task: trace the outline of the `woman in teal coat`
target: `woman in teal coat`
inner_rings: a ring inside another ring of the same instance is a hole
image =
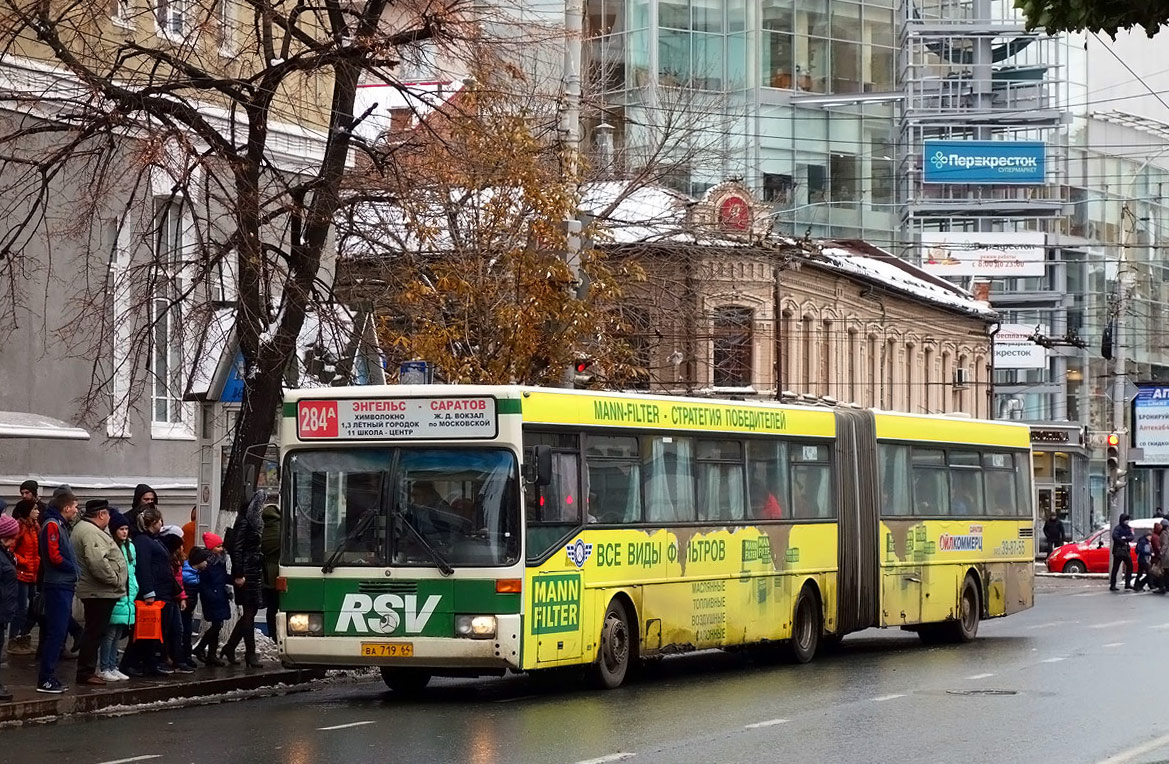
[[[118,644],[122,638],[128,634],[135,621],[135,601],[138,591],[138,585],[136,577],[136,553],[134,545],[129,539],[129,521],[125,516],[111,508],[108,529],[126,561],[128,573],[127,593],[116,602],[108,625],[104,631],[99,650],[99,675],[108,682],[128,680],[129,676],[118,669]]]

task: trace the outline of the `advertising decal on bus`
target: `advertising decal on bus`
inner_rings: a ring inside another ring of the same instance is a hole
[[[375,598],[363,593],[350,593],[345,595],[335,628],[336,633],[373,633],[387,635],[393,634],[402,626],[405,634],[421,634],[442,599],[441,595],[429,595],[420,606],[417,595],[380,594]]]
[[[303,440],[452,439],[493,439],[497,434],[496,401],[490,397],[439,398],[300,400],[297,407],[297,437]]]

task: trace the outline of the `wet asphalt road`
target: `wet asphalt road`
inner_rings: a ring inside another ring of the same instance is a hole
[[[713,652],[665,660],[634,684],[613,692],[539,686],[527,678],[437,681],[421,701],[401,701],[373,681],[283,697],[144,714],[0,730],[0,761],[27,764],[44,762],[178,764],[254,762],[261,764],[370,763],[569,764],[623,760],[636,764],[799,762],[835,764],[862,762],[1035,762],[1137,764],[1169,760],[1169,667],[1169,596],[1109,593],[1103,580],[1040,580],[1037,607],[1025,613],[982,624],[979,640],[964,646],[924,647],[912,634],[874,630],[848,637],[839,650],[806,666],[762,665],[739,656]]]

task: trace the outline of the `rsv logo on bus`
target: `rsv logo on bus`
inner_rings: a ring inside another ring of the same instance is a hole
[[[417,634],[422,632],[441,600],[441,595],[431,595],[419,606],[417,595],[382,594],[375,597],[360,593],[351,593],[345,595],[335,628],[335,632],[346,632],[392,634],[404,625],[403,632],[407,634]]]

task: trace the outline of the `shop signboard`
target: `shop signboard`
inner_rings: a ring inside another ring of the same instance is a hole
[[[923,146],[923,183],[935,184],[1025,184],[1040,185],[1045,182],[1045,143],[1038,141],[925,140]]]
[[[994,337],[994,361],[995,369],[1045,369],[1048,364],[1048,349],[1030,340],[1037,331],[1044,336],[1047,332],[1046,327],[1041,325],[1003,324]]]
[[[978,276],[992,278],[1027,277],[1041,277],[1045,274],[1046,234],[1039,232],[922,232],[921,237],[921,267],[928,272],[941,277],[963,277]]]
[[[1131,460],[1142,466],[1169,466],[1169,386],[1153,385],[1138,385],[1132,404],[1133,439],[1132,444],[1135,448],[1130,454]]]

